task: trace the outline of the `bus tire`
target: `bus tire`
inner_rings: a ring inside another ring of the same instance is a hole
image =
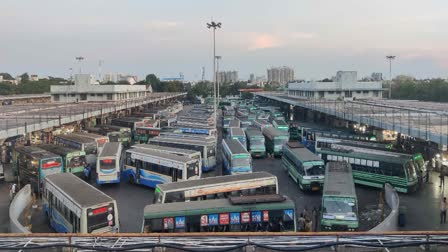
[[[129,183],[131,184],[135,184],[135,180],[133,176],[131,174],[129,177]]]

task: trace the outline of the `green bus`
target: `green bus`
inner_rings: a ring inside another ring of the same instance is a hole
[[[161,129],[159,128],[153,127],[149,127],[144,126],[140,127],[137,127],[134,134],[134,142],[137,143],[148,143],[149,139],[160,135]]]
[[[264,128],[263,128],[262,132],[265,137],[266,152],[270,154],[272,154],[276,157],[278,157],[282,155],[282,154],[283,145],[287,142],[288,142],[289,136],[288,132],[280,131],[276,129],[273,127],[266,127]]]
[[[398,192],[407,193],[416,191],[418,187],[418,174],[417,167],[414,162],[412,155],[356,147],[332,144],[316,149],[316,153],[326,162],[335,161],[345,161],[351,164],[355,183],[378,188],[383,188],[384,184],[388,183],[395,187]]]
[[[247,142],[247,149],[253,158],[254,157],[265,157],[266,155],[265,138],[260,130],[253,128],[249,128],[244,132],[246,132]]]
[[[114,131],[106,133],[108,138],[109,138],[109,142],[117,142],[122,143],[123,146],[130,146],[132,138],[131,136],[131,132],[125,132]],[[127,129],[129,129],[128,127]]]
[[[289,128],[288,124],[283,120],[273,120],[272,123],[275,128],[279,130],[288,132]]]
[[[357,197],[354,184],[351,165],[347,162],[343,161],[344,162],[328,162],[326,166],[325,176],[325,180],[322,199],[321,227],[321,231],[357,231],[359,227]]]
[[[291,123],[289,127],[289,140],[292,141],[300,141],[301,139],[301,133],[299,127],[300,126],[296,123]]]
[[[276,194],[258,195],[230,197],[226,199],[218,199],[198,201],[168,203],[147,205],[144,209],[142,233],[169,233],[192,232],[290,232],[296,231],[295,205],[293,201],[284,196]]]
[[[62,157],[64,172],[73,174],[81,178],[84,174],[84,169],[87,164],[85,151],[80,150],[78,149],[50,144],[39,145],[40,148],[50,152],[58,155]]]
[[[282,165],[284,169],[289,175],[298,185],[301,190],[317,191],[321,190],[324,183],[325,165],[323,160],[302,145],[297,142],[289,142],[283,146]]]

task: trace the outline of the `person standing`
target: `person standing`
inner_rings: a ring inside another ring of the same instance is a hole
[[[446,218],[447,204],[446,197],[443,197],[443,198],[440,203],[440,222],[441,224],[445,224],[446,222]]]
[[[439,174],[440,179],[440,183],[439,187],[445,186],[444,185],[445,169],[443,166],[440,168],[440,176]]]
[[[315,232],[317,231],[317,227],[318,215],[318,211],[316,207],[313,207],[312,214],[312,223],[313,223],[312,227],[312,231]]]
[[[301,213],[299,218],[298,221],[298,226],[299,232],[303,232],[305,231],[305,227],[306,221],[303,215],[303,213]]]
[[[10,201],[12,201],[14,199],[16,192],[17,187],[15,183],[11,185],[10,188]]]

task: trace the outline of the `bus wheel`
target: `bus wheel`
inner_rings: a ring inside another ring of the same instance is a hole
[[[129,177],[129,183],[131,184],[135,184],[135,181],[133,176],[131,174]]]

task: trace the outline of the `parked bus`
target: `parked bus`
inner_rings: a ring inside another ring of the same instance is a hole
[[[86,153],[83,151],[78,149],[50,144],[45,144],[43,145],[39,145],[39,147],[50,152],[58,155],[62,157],[64,172],[74,174],[79,177],[83,176],[84,169],[87,164],[86,159]]]
[[[228,137],[229,139],[233,139],[238,140],[246,149],[246,136],[244,130],[240,128],[230,128],[230,132]]]
[[[346,161],[352,165],[355,183],[378,188],[382,188],[385,183],[390,183],[398,192],[407,193],[416,191],[418,186],[418,172],[411,155],[356,147],[335,144],[331,144],[331,146],[317,150],[317,154],[326,162],[335,161]]]
[[[277,130],[276,128],[272,127],[267,127],[262,130],[262,132],[265,137],[266,150],[268,154],[269,153],[272,154],[277,157],[282,155],[282,152],[283,146],[289,139],[289,134],[286,132]]]
[[[328,162],[326,166],[324,187],[322,199],[321,227],[321,231],[357,231],[359,227],[357,197],[352,172],[352,166],[347,162],[343,161],[341,162]]]
[[[250,127],[252,126],[252,121],[248,120],[241,120],[240,126],[241,124],[241,129],[245,130]]]
[[[149,143],[152,144],[164,146],[198,151],[201,153],[202,163],[202,171],[206,172],[215,169],[216,165],[216,140],[211,140],[189,139],[185,138],[163,137],[160,136],[155,138],[150,139]]]
[[[120,226],[117,204],[114,199],[72,174],[66,173],[49,176],[45,178],[44,190],[42,198],[42,206],[50,225],[56,232],[63,233],[92,233],[96,234],[103,233],[118,233]]]
[[[105,143],[103,148],[99,154],[97,159],[97,163],[96,168],[97,176],[96,183],[99,184],[120,183],[121,165],[122,146],[121,143],[115,142]]]
[[[240,123],[241,123],[239,119],[235,118],[234,120],[230,120],[229,123],[228,128],[224,128],[224,131],[227,133],[229,133],[230,129],[233,128],[240,128]]]
[[[247,151],[243,145],[237,140],[233,139],[224,139],[222,142],[222,148],[223,169],[224,173],[230,175],[244,173],[252,173],[252,160],[251,156]]]
[[[63,162],[61,156],[50,152],[35,146],[24,146],[15,148],[13,154],[13,158],[14,170],[16,171],[19,183],[19,186],[23,186],[27,184],[31,185],[33,191],[37,193],[42,193],[42,184],[46,176],[63,172]]]
[[[188,125],[180,124],[176,124],[176,126],[179,130],[180,132],[188,134],[194,134],[210,136],[217,136],[217,131],[215,127],[209,127],[211,126],[205,127],[206,126],[201,127]]]
[[[185,156],[179,156],[175,154],[167,153],[145,149],[140,149],[132,148],[126,151],[125,162],[122,174],[123,177],[131,183],[139,184],[154,188],[159,184],[163,183],[167,183],[185,180],[200,179],[201,173],[198,159],[192,159]]]
[[[86,161],[89,166],[94,167],[96,166],[97,154],[97,144],[93,139],[82,136],[71,134],[67,134],[69,135],[59,135],[54,138],[54,142],[56,145],[65,146],[73,148],[78,149],[85,152],[86,156]]]
[[[155,192],[154,203],[161,204],[174,202],[195,201],[225,198],[232,196],[239,196],[275,194],[278,194],[278,181],[276,176],[266,172],[256,172],[252,173],[248,173],[235,175],[210,177],[197,180],[191,180],[157,185]]]
[[[167,153],[173,154],[181,156],[185,156],[189,158],[198,160],[199,162],[199,170],[202,170],[202,163],[201,154],[199,151],[184,149],[169,147],[151,144],[137,144],[132,146],[132,148],[141,149],[145,149]]]
[[[300,132],[298,123],[291,123],[288,130],[289,134],[289,140],[292,141],[301,141],[301,134]]]
[[[266,157],[265,138],[260,130],[254,128],[250,128],[245,131],[247,139],[247,149],[252,156],[253,157]]]
[[[144,126],[143,118],[134,118],[130,117],[128,118],[116,118],[112,119],[111,124],[113,125],[130,128],[132,130],[130,131],[135,131],[137,127]]]
[[[99,135],[97,134],[89,133],[77,132],[73,132],[72,135],[77,135],[83,137],[89,138],[92,139],[96,142],[98,151],[100,151],[105,143],[108,142],[109,142],[109,138],[106,136]]]
[[[124,146],[129,146],[131,143],[132,138],[132,134],[129,132],[125,132],[113,131],[107,133],[107,136],[109,140],[109,142],[116,142],[120,143]]]
[[[288,132],[289,128],[288,124],[283,120],[273,120],[272,124],[274,125],[272,126],[279,130]]]
[[[137,143],[146,143],[148,142],[150,138],[157,136],[160,134],[161,130],[160,128],[157,128],[142,126],[138,127],[137,127],[134,134],[134,142]]]
[[[256,119],[258,120],[254,120],[253,123],[254,126],[261,131],[265,128],[270,127],[272,127],[272,124],[265,120]]]
[[[161,132],[160,135],[160,137],[171,138],[178,138],[195,140],[208,141],[216,141],[216,137],[212,136],[203,135],[197,134],[192,134],[177,132]]]
[[[319,157],[306,148],[302,145],[297,142],[289,142],[283,146],[282,165],[284,169],[289,175],[298,185],[301,190],[317,191],[321,190],[324,182],[325,166],[324,161]]]
[[[292,232],[296,230],[295,205],[293,201],[282,195],[257,195],[253,196],[230,197],[229,199],[220,199],[192,202],[178,202],[163,204],[157,204],[147,205],[144,209],[142,232],[147,233],[198,232],[258,232],[262,231],[269,232]]]

